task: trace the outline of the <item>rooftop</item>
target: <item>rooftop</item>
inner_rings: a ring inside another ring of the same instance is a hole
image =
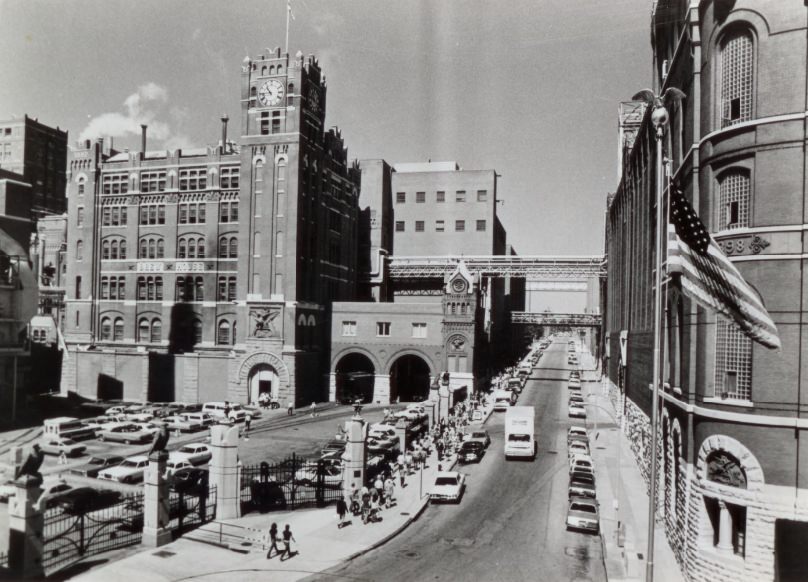
[[[395,171],[401,173],[430,172],[442,172],[457,171],[461,170],[460,166],[454,161],[433,162],[430,161],[426,162],[404,163],[398,163],[393,166]]]

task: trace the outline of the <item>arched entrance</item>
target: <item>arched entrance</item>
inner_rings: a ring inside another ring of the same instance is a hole
[[[351,353],[340,359],[335,368],[336,380],[336,397],[338,402],[352,403],[359,399],[363,402],[372,402],[374,389],[375,370],[372,361],[362,353]]]
[[[410,402],[418,402],[426,400],[429,396],[430,386],[430,370],[428,365],[421,356],[409,354],[402,356],[395,361],[390,370],[390,389],[391,401]]]
[[[279,392],[279,378],[275,369],[268,364],[258,364],[250,370],[248,383],[249,389],[248,393],[249,397],[249,403],[256,404],[260,402],[260,395],[265,393],[270,395],[273,400],[277,400]]]

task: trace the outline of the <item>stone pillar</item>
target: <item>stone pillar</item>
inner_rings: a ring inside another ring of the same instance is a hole
[[[329,402],[337,402],[337,380],[336,382],[337,377],[336,373],[329,373]]]
[[[381,404],[388,405],[391,403],[390,392],[390,376],[387,374],[378,374],[374,376],[374,387],[373,402]]]
[[[439,405],[438,403],[439,411],[439,419],[448,419],[450,406],[449,402],[450,398],[449,387],[444,385],[441,385],[438,390],[439,396]]]
[[[143,545],[149,547],[158,547],[172,541],[172,533],[170,528],[169,501],[169,491],[168,484],[164,477],[168,455],[166,450],[152,452],[149,457],[149,464],[145,472],[144,510]]]
[[[399,447],[401,452],[404,453],[407,449],[407,428],[409,423],[406,419],[400,418],[397,422],[395,426],[396,434],[399,439]]]
[[[9,498],[8,515],[9,539],[9,567],[14,577],[44,579],[45,574],[42,562],[44,548],[43,542],[44,517],[39,507],[38,501],[43,492],[41,487],[42,479],[28,475],[24,475],[14,482],[17,493]]]
[[[347,438],[347,445],[343,457],[344,462],[343,489],[346,496],[350,495],[353,485],[356,490],[360,490],[364,484],[366,465],[366,446],[367,424],[360,415],[361,407],[357,405],[355,415],[345,423],[345,427]]]
[[[436,425],[437,421],[437,403],[435,399],[431,399],[424,402],[423,401],[423,405],[427,414],[428,418],[428,426],[430,429]],[[430,396],[432,397],[432,393]]]
[[[238,452],[239,426],[213,425],[211,429],[211,444],[212,456],[209,466],[209,488],[215,487],[216,515],[216,520],[237,518],[241,516],[240,497],[240,478]]]
[[[718,541],[717,548],[725,550],[733,550],[732,535],[732,517],[728,508],[724,502],[719,500],[718,502],[719,508],[719,524]]]

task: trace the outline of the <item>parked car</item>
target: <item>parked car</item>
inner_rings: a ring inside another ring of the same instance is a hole
[[[569,500],[567,516],[566,521],[567,529],[574,529],[586,531],[593,533],[598,533],[599,529],[599,514],[597,501],[591,498],[585,497],[574,497]]]
[[[194,467],[178,468],[171,477],[170,482],[170,487],[176,491],[198,495],[206,493],[208,489],[209,472],[205,469]]]
[[[458,459],[461,463],[480,462],[485,452],[485,446],[482,442],[475,440],[470,440],[462,443],[458,452]]]
[[[63,453],[68,457],[81,456],[86,450],[86,446],[75,441],[69,438],[50,435],[48,436],[43,436],[39,443],[42,451],[47,454],[60,455]]]
[[[367,449],[370,454],[377,454],[385,456],[389,456],[399,449],[399,445],[398,442],[391,442],[386,440],[377,439],[369,436],[367,440]]]
[[[579,472],[575,472],[570,475],[570,479],[568,489],[568,497],[596,497],[596,492],[594,476],[587,473]]]
[[[323,483],[325,487],[341,487],[343,479],[343,471],[341,466],[336,464],[323,464]],[[317,463],[308,463],[295,472],[294,480],[295,484],[308,485],[316,484],[318,477],[317,473],[318,467]]]
[[[259,406],[251,405],[245,405],[244,408],[248,415],[254,420],[261,417],[261,410]]]
[[[169,458],[180,460],[185,460],[194,465],[198,465],[206,463],[212,458],[212,453],[209,445],[202,443],[192,443],[184,445],[177,450],[170,453]]]
[[[444,471],[437,473],[434,484],[429,493],[431,502],[451,501],[456,503],[460,501],[465,489],[465,475],[459,472],[449,471]]]
[[[583,405],[584,403],[584,399],[581,395],[577,394],[570,394],[568,398],[568,402],[571,403],[575,403]]]
[[[216,402],[206,402],[202,407],[202,412],[208,413],[220,422],[243,422],[246,417],[246,410],[240,404],[236,403],[218,401]]]
[[[467,437],[467,441],[475,442],[473,441],[481,442],[486,448],[490,445],[491,441],[490,436],[486,430],[478,430],[470,432]]]
[[[92,456],[86,465],[72,470],[71,472],[78,475],[89,477],[97,477],[100,471],[107,468],[116,466],[123,462],[124,456],[108,454],[106,455],[102,455]]]
[[[74,490],[72,486],[68,484],[62,479],[43,483],[43,491],[38,501],[40,508],[50,508],[55,506],[58,496],[69,491]]]
[[[347,441],[343,440],[335,439],[331,439],[321,450],[321,456],[331,452],[337,451],[341,454],[345,449],[347,445]]]
[[[161,421],[157,418],[154,420],[157,422],[135,423],[134,424],[143,430],[149,432],[152,438],[161,430],[161,424],[156,424]]]
[[[95,511],[109,507],[117,503],[121,500],[122,496],[121,492],[107,489],[98,489],[91,487],[77,487],[67,491],[54,497],[50,500],[51,506],[60,506],[66,514],[74,514],[85,513],[91,511]]]
[[[98,479],[117,481],[123,483],[136,483],[142,481],[144,477],[145,470],[148,465],[148,457],[145,455],[136,455],[125,459],[120,465],[102,470],[98,475]]]
[[[589,447],[586,443],[579,441],[568,441],[568,454],[571,456],[575,454],[582,455],[590,455]]]
[[[154,414],[144,411],[128,413],[124,414],[129,422],[139,423],[145,423],[150,421],[154,418]]]
[[[586,411],[584,407],[580,404],[576,403],[570,403],[568,407],[568,416],[574,418],[586,418]]]
[[[568,381],[568,388],[571,389],[576,390],[574,389],[580,390],[581,388],[581,382],[580,378],[576,377],[571,377]]]
[[[188,432],[192,432],[204,429],[205,427],[198,421],[189,419],[184,416],[172,415],[159,420],[171,431]]]
[[[152,441],[153,435],[150,431],[145,430],[133,423],[119,423],[117,424],[105,427],[98,431],[98,440],[105,441],[121,442],[125,444],[142,443]]]
[[[169,458],[166,463],[166,467],[164,475],[167,479],[171,477],[179,470],[186,469],[195,467],[185,459]]]
[[[200,423],[204,428],[218,423],[217,419],[211,415],[207,413],[201,412],[190,412],[188,413],[182,413],[180,416],[193,423]]]
[[[388,425],[376,424],[370,426],[367,436],[383,442],[388,442],[392,445],[399,445],[399,438],[394,428]]]
[[[588,435],[587,431],[585,427],[577,426],[572,426],[568,428],[568,440],[572,436],[579,436],[586,437],[588,440]]]
[[[570,459],[570,473],[576,472],[576,471],[589,473],[594,475],[594,465],[590,457],[581,455],[573,455]]]

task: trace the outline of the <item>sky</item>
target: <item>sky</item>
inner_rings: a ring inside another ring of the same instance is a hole
[[[498,183],[499,213],[509,241],[520,255],[602,254],[605,197],[617,187],[617,105],[651,83],[650,0],[291,0],[294,18],[290,26],[289,53],[315,54],[328,81],[326,127],[340,126],[351,159],[383,158],[392,163],[451,159],[465,169],[495,169],[501,176]],[[241,64],[245,56],[257,56],[278,45],[285,51],[286,0],[0,0],[0,120],[24,114],[69,131],[69,141],[113,135],[116,147],[139,147],[139,123],[149,124],[149,149],[204,146],[218,142],[222,113],[239,120]]]

